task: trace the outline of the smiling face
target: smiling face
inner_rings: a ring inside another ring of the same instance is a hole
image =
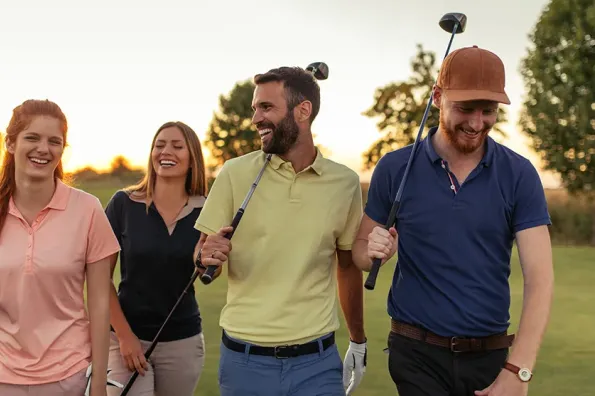
[[[449,101],[438,92],[435,92],[436,105],[440,108],[440,125],[446,136],[450,144],[458,151],[463,154],[470,154],[482,148],[485,141],[493,126],[497,122],[498,102],[483,100],[459,102]]]
[[[296,142],[299,136],[299,127],[295,119],[293,110],[288,110],[285,92],[282,82],[273,81],[257,85],[254,92],[252,106],[254,113],[252,121],[256,127],[261,138],[262,146],[262,150],[266,153],[282,155],[288,152]]]
[[[151,154],[152,166],[157,176],[164,178],[186,178],[190,165],[190,153],[186,141],[182,132],[179,128],[173,126],[162,129],[156,137]]]
[[[14,142],[10,141],[7,145],[8,151],[14,155],[15,165],[15,175],[20,178],[26,178],[32,180],[44,180],[53,178],[55,170],[60,162],[64,149],[65,144],[61,124],[58,119],[48,116],[37,116],[32,119],[29,125],[18,134]]]

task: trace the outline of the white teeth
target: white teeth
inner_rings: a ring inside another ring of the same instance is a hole
[[[166,167],[175,166],[177,163],[173,161],[169,160],[162,160],[161,162],[160,160],[160,165]]]
[[[271,130],[273,129],[263,129],[258,131],[261,137],[265,136],[273,131]]]
[[[30,158],[31,161],[39,164],[45,164],[49,163],[49,160],[45,160],[36,158]]]

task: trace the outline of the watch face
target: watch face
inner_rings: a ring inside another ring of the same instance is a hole
[[[518,373],[519,378],[523,381],[528,381],[530,380],[532,375],[529,369],[523,368],[524,369],[520,369],[520,370]]]

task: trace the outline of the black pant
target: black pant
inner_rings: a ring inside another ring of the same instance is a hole
[[[489,386],[496,378],[502,369],[507,358],[509,348],[497,350],[478,352],[452,352],[448,349],[412,339],[390,332],[388,341],[389,351],[389,361],[388,366],[391,377],[396,385],[399,396],[473,396],[475,390],[481,390]]]

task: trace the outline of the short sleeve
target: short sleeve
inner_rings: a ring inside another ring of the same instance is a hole
[[[106,206],[105,213],[111,226],[114,233],[120,244],[121,244],[121,234],[122,232],[121,221],[122,205],[121,194],[126,194],[122,191],[117,191],[112,197]]]
[[[232,185],[228,171],[227,161],[216,178],[208,194],[202,210],[195,223],[195,229],[207,235],[217,233],[220,228],[230,225],[233,219],[233,196]]]
[[[548,210],[544,189],[538,174],[534,166],[527,160],[522,169],[516,188],[513,216],[513,225],[514,233],[530,228],[542,225],[551,225],[551,219]]]
[[[365,209],[366,215],[378,223],[385,224],[387,220],[392,206],[391,193],[390,189],[391,185],[390,170],[387,164],[388,160],[385,155],[377,164],[373,172],[370,182]]]
[[[341,250],[351,250],[353,242],[355,239],[361,220],[363,211],[362,204],[362,190],[358,178],[356,178],[356,185],[351,200],[350,208],[345,226],[337,241],[337,247]]]
[[[120,251],[120,245],[116,237],[108,219],[98,199],[94,198],[91,205],[91,219],[89,225],[87,240],[86,263],[94,263]]]

